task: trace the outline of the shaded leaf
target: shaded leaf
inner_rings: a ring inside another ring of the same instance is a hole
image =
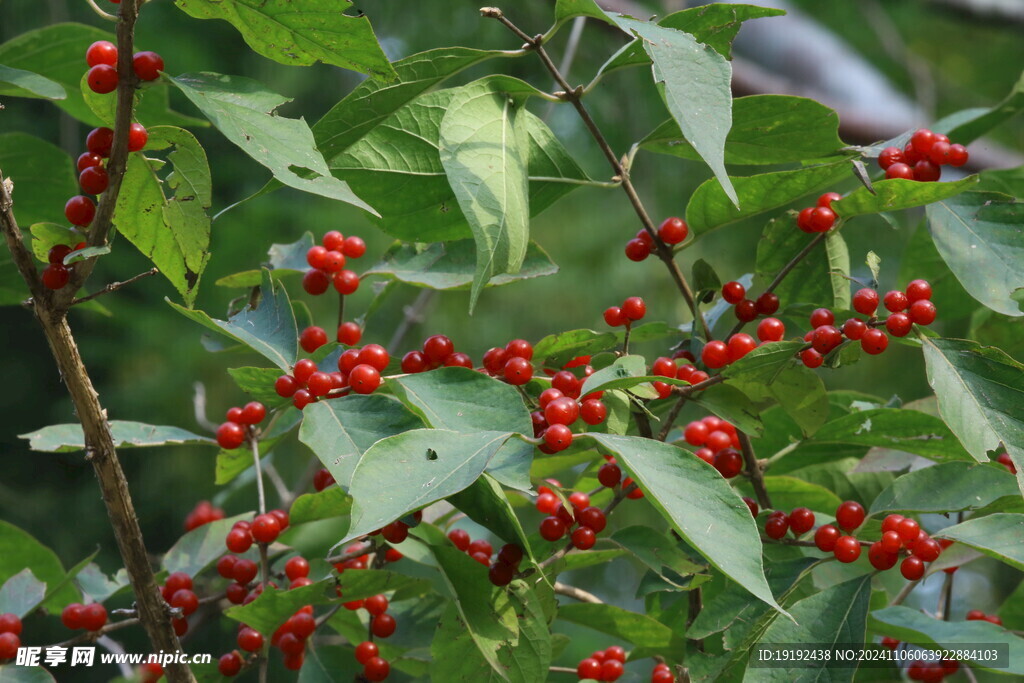
[[[673,636],[672,630],[647,615],[633,612],[608,604],[573,603],[559,606],[558,619],[584,626],[644,648],[665,652],[672,644]]]
[[[881,408],[869,410],[855,411],[827,423],[813,435],[813,441],[821,444],[838,443],[890,448],[920,455],[934,460],[967,459],[971,457],[943,421],[925,413],[912,410],[889,408]]]
[[[0,64],[0,86],[8,96],[38,97],[53,100],[60,100],[66,97],[65,90],[60,84],[33,72],[14,68]]]
[[[216,445],[212,438],[198,435],[178,427],[151,425],[137,422],[113,420],[109,423],[115,447],[123,448],[194,444],[203,445]],[[64,424],[52,425],[30,433],[18,435],[22,438],[29,440],[29,446],[32,450],[46,452],[69,452],[86,449],[81,424]]]
[[[207,523],[185,533],[163,557],[161,564],[169,573],[184,572],[191,576],[197,575],[226,553],[225,538],[235,521],[251,519],[251,513],[245,513],[232,517]],[[250,549],[249,554],[255,555],[255,551]]]
[[[1003,465],[982,464],[969,461],[943,463],[911,471],[899,477],[872,502],[870,509],[872,515],[898,511],[944,513],[982,508],[1004,496],[1019,495],[1015,479]]]
[[[62,582],[66,574],[62,565],[56,554],[22,529],[0,520],[0,586],[26,569],[31,571],[36,580],[46,585],[56,586]],[[63,588],[46,600],[45,605],[48,610],[59,612],[64,606],[80,599],[80,592],[72,584],[65,584]]]
[[[23,618],[35,609],[43,600],[46,594],[47,585],[36,578],[29,567],[8,578],[0,587],[0,614],[9,613],[15,614],[18,618]]]
[[[1024,514],[1014,513],[997,513],[981,517],[976,517],[944,529],[935,535],[953,540],[976,549],[985,554],[1020,570],[1024,570],[1024,545],[1021,541],[1024,536]]]
[[[14,214],[20,225],[26,226],[46,222],[62,224],[67,222],[62,210],[69,196],[78,194],[77,176],[74,172],[74,166],[69,156],[56,146],[39,138],[20,132],[0,134],[0,165],[5,179],[9,178],[15,184],[12,194]]]
[[[969,176],[960,180],[947,182],[921,182],[898,178],[873,182],[873,193],[864,187],[860,187],[832,204],[834,210],[841,218],[849,218],[860,215],[888,212],[930,204],[953,197],[962,193],[978,182],[978,176]]]

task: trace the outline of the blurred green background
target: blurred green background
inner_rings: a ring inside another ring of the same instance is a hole
[[[430,334],[445,333],[476,360],[489,347],[519,336],[534,341],[555,331],[585,327],[602,329],[601,311],[633,294],[647,299],[650,319],[684,323],[688,317],[664,269],[653,259],[637,264],[624,258],[621,248],[639,226],[622,191],[582,187],[532,221],[532,233],[562,270],[554,276],[487,290],[472,318],[467,315],[468,293],[443,293],[433,299],[424,323],[413,327],[401,348],[408,351]],[[794,3],[826,33],[846,42],[909,99],[933,92],[918,126],[963,108],[994,105],[1009,91],[1024,65],[1022,24],[952,11],[940,3],[912,0],[878,2],[802,0]],[[32,454],[17,435],[48,424],[74,421],[72,409],[40,332],[26,309],[2,308],[0,314],[4,340],[0,374],[10,391],[0,394],[1,518],[31,532],[70,565],[100,547],[99,564],[109,573],[120,566],[90,465],[78,454]],[[207,352],[200,343],[201,329],[173,312],[162,300],[176,295],[166,281],[152,277],[103,300],[113,317],[77,311],[71,316],[82,354],[111,417],[204,431],[194,416],[194,383],[205,385],[208,418],[218,422],[225,408],[245,401],[224,368],[261,364],[256,357]],[[204,70],[249,76],[294,99],[280,113],[314,122],[362,78],[331,66],[287,67],[255,55],[227,22],[192,20],[166,0],[147,3],[138,27],[137,46],[161,53],[170,74]],[[308,230],[318,236],[331,228],[365,237],[370,249],[356,268],[366,268],[392,241],[355,208],[286,189],[235,208],[213,223],[211,259],[196,306],[220,318],[237,291],[213,286],[218,277],[258,266],[271,243],[289,243]],[[184,517],[199,499],[214,497],[212,448],[178,448],[123,451],[122,458],[149,550],[163,553],[180,534]],[[445,45],[513,49],[518,42],[496,23],[481,20],[474,3],[433,0],[429,3],[383,2],[356,4],[369,15],[390,59]],[[587,100],[587,105],[620,155],[668,116],[642,69],[613,74]],[[920,352],[895,344],[886,355],[823,376],[829,385],[910,401],[928,394]],[[652,216],[682,215],[690,192],[710,174],[703,165],[641,152],[633,176]],[[861,218],[845,230],[856,277],[868,275],[863,259],[870,248],[882,257],[882,288],[906,284],[897,264],[922,214],[905,211],[896,228],[877,218]],[[214,213],[254,193],[269,174],[211,128],[194,130],[208,153],[214,180]],[[699,257],[711,262],[724,281],[752,271],[756,244],[767,217],[759,217],[710,234],[680,256],[685,271]],[[54,141],[75,157],[83,148],[86,129],[43,101],[7,99],[0,114],[0,132],[23,131]],[[83,2],[0,0],[0,41],[59,21],[77,21],[108,29]],[[569,106],[533,106],[594,178],[607,179],[607,165]],[[570,71],[572,82],[586,82],[623,40],[603,27],[588,22]],[[418,290],[403,285],[369,321],[363,341],[386,344]],[[935,298],[941,314],[936,329],[946,336],[967,335],[974,303],[951,286],[948,300]],[[123,240],[96,269],[95,283],[124,279],[148,268],[147,262]],[[486,64],[451,81],[457,85],[497,67],[546,89],[552,85],[537,60],[527,58]],[[552,2],[533,0],[505,8],[527,32],[540,32],[550,24]],[[288,481],[303,472],[311,455],[294,441],[278,450],[277,465]],[[332,329],[336,306],[333,296],[308,297],[293,278],[290,293],[310,305],[317,323]],[[253,507],[250,486],[222,492],[216,500],[232,515]],[[1001,127],[991,138],[1017,155],[1024,150],[1020,120]],[[999,320],[994,341],[1022,360],[1020,334]],[[650,15],[685,8],[684,2],[643,3]],[[361,314],[371,294],[365,285],[349,303],[351,314]],[[566,27],[550,48],[560,58],[571,31]],[[172,102],[180,112],[197,113],[175,92]],[[813,36],[790,35],[791,41],[814,40]],[[836,191],[853,189],[853,179]],[[743,57],[757,63],[757,52]]]

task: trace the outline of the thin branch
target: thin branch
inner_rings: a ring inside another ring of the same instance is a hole
[[[118,17],[110,14],[105,11],[98,6],[95,2],[95,0],[86,0],[91,9],[101,18],[108,21],[113,22],[118,22]]]
[[[686,627],[689,629],[699,615],[703,608],[702,597],[702,590],[699,586],[689,591],[688,602],[688,614]],[[704,652],[704,644],[703,639],[693,639],[695,648],[700,652]]]
[[[101,296],[118,290],[139,280],[158,274],[159,270],[155,267],[148,270],[124,281],[111,283],[94,293],[80,298],[76,298],[71,301],[69,305],[72,306],[86,302]]]
[[[920,580],[908,582],[892,601],[889,606],[896,606],[901,605],[914,589],[920,584]]]
[[[67,647],[85,642],[91,642],[108,633],[139,624],[140,620],[136,617],[123,620],[107,624],[98,631],[86,632],[52,646],[44,646],[47,647]]]
[[[403,310],[404,316],[402,320],[396,328],[387,347],[390,354],[395,355],[398,351],[405,337],[413,326],[423,322],[425,312],[437,294],[437,290],[429,289],[422,289],[411,305],[406,306]]]
[[[326,558],[325,561],[329,563],[334,564],[357,558],[369,553],[373,549],[373,544],[367,543],[359,548],[349,552]]]
[[[700,310],[690,286],[675,260],[672,249],[661,240],[654,225],[630,179],[628,169],[623,166],[599,128],[581,101],[583,87],[572,88],[544,49],[542,36],[531,37],[516,26],[498,8],[488,7],[480,10],[482,16],[496,19],[534,50],[563,91],[559,96],[573,105],[584,124],[604,154],[612,168],[615,178],[621,180],[621,184],[645,230],[653,240],[658,256],[662,260],[691,311],[694,320],[698,321],[707,339],[712,339],[710,329]]]
[[[557,666],[549,666],[549,673],[561,673],[577,675],[577,670],[574,668]]]
[[[677,400],[666,417],[664,422],[664,426],[658,435],[658,440],[662,442],[666,440],[688,399],[688,396],[682,395]]]
[[[207,418],[206,407],[206,394],[205,385],[198,381],[193,383],[194,393],[193,405],[194,411],[194,417],[198,425],[211,432],[215,432],[219,426]]]
[[[737,435],[746,467],[750,477],[752,486],[759,505],[764,509],[772,509],[771,501],[765,485],[763,471],[754,452],[749,436],[744,432],[737,430]]]
[[[259,514],[264,514],[266,511],[266,503],[259,447],[258,439],[251,432],[248,439],[253,457],[258,495]]]
[[[264,470],[274,487],[278,497],[281,506],[286,507],[291,501],[291,494],[285,482],[276,468],[272,463],[268,462],[265,467]]]
[[[567,596],[579,601],[596,604],[604,604],[603,601],[593,594],[577,587],[555,581],[553,585],[553,589],[555,593]]]
[[[675,395],[686,397],[720,383],[726,379],[724,375],[718,374],[696,384],[688,385],[674,385],[672,391]]]

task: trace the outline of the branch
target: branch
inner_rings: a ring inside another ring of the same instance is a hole
[[[555,593],[567,596],[579,601],[596,604],[605,604],[597,596],[577,587],[555,581],[553,585],[553,589]]]
[[[88,229],[88,246],[105,246],[112,224],[112,219],[126,169],[128,157],[128,136],[133,114],[135,92],[139,82],[133,68],[134,42],[134,29],[143,0],[123,0],[120,5],[119,19],[117,27],[117,46],[118,50],[117,69],[118,74],[117,99],[113,140],[110,156],[106,165],[109,181],[107,189],[102,193],[93,221]],[[95,266],[96,257],[84,261],[71,271],[70,282],[55,295],[62,308],[70,304],[75,294],[88,278]]]
[[[664,425],[658,436],[658,441],[665,441],[672,429],[681,411],[688,400],[688,396],[682,394],[678,399],[666,417]]]
[[[159,273],[159,269],[155,267],[147,271],[121,282],[110,283],[103,288],[94,293],[84,297],[74,299],[68,304],[72,306],[83,303],[101,296],[118,290],[125,286],[145,278]]]
[[[497,20],[527,44],[523,47],[533,49],[563,91],[559,95],[562,99],[570,102],[611,165],[615,178],[621,179],[621,184],[645,230],[653,240],[658,254],[690,309],[694,319],[698,321],[707,339],[711,339],[711,333],[687,280],[676,263],[672,249],[659,238],[656,228],[629,177],[629,170],[625,168],[580,100],[583,94],[583,87],[572,88],[544,49],[542,36],[531,37],[520,29],[505,16],[499,8],[485,7],[480,10],[482,16]]]
[[[764,481],[764,474],[762,468],[758,462],[748,435],[741,431],[737,430],[737,436],[740,444],[743,457],[758,503],[762,509],[771,509],[772,505]]]
[[[908,582],[892,601],[889,606],[897,606],[902,604],[909,595],[919,584],[920,580]]]
[[[429,289],[422,289],[413,303],[403,308],[404,315],[387,346],[389,353],[394,356],[398,351],[403,340],[413,326],[422,322],[424,318],[424,312],[437,294],[437,290]]]

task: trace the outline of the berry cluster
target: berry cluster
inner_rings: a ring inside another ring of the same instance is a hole
[[[538,486],[539,495],[535,503],[537,510],[548,515],[541,522],[539,528],[540,535],[549,542],[556,542],[569,533],[573,547],[582,550],[591,549],[596,542],[596,535],[605,529],[607,522],[604,511],[590,504],[589,494],[579,491],[571,493],[567,498],[573,510],[571,514],[549,486]]]
[[[683,437],[688,444],[698,447],[695,455],[711,465],[725,478],[733,478],[742,471],[743,463],[742,455],[738,449],[740,445],[736,428],[730,423],[714,415],[708,415],[700,420],[688,423],[683,432]]]
[[[256,515],[252,522],[241,520],[236,522],[226,536],[225,543],[229,551],[237,555],[246,552],[254,542],[265,544],[272,543],[289,525],[289,514],[283,510],[276,509],[266,513]],[[239,584],[249,582],[238,580]]]
[[[752,321],[759,315],[772,315],[778,311],[780,304],[778,296],[772,292],[766,292],[754,299],[747,298],[747,293],[745,287],[737,281],[731,281],[724,284],[721,291],[722,297],[727,303],[734,305],[734,314],[738,320],[745,323]]]
[[[879,155],[878,164],[884,170],[887,179],[899,178],[924,182],[937,181],[941,176],[941,166],[946,164],[956,167],[964,165],[968,160],[969,155],[965,147],[959,144],[951,144],[947,135],[936,134],[927,129],[919,129],[913,133],[908,143],[902,150],[897,147],[887,147]]]
[[[198,502],[192,511],[187,515],[184,523],[185,531],[190,531],[203,525],[225,518],[225,513],[223,509],[215,507],[208,501],[204,500]]]
[[[106,625],[108,616],[106,609],[102,604],[93,602],[87,605],[83,605],[79,603],[73,603],[65,607],[61,614],[61,621],[66,628],[73,630],[83,629],[92,632],[98,631]]]
[[[364,666],[362,676],[366,681],[375,682],[384,681],[390,673],[390,665],[388,661],[379,656],[379,648],[373,641],[364,641],[355,647],[355,657],[358,662]]]
[[[381,372],[386,369],[390,361],[390,355],[381,345],[369,344],[360,349],[350,348],[341,354],[337,362],[338,371],[328,372],[320,370],[315,362],[309,359],[302,359],[296,362],[291,375],[281,375],[275,382],[275,391],[280,396],[293,399],[293,405],[301,410],[320,397],[328,396],[332,391],[349,389],[357,394],[370,394],[381,385]]]
[[[403,373],[416,374],[443,367],[458,367],[473,368],[473,362],[467,354],[455,350],[454,344],[451,339],[444,335],[434,335],[425,339],[420,350],[412,350],[403,355],[401,362],[401,369]],[[528,362],[532,355],[532,346],[523,340],[514,340],[505,347],[515,352],[506,356],[524,357],[532,378],[532,366]],[[517,368],[521,374],[524,370],[517,362],[512,368]],[[486,366],[489,356],[485,355],[484,360]],[[493,356],[494,350],[487,352]]]
[[[625,248],[625,254],[630,260],[638,262],[647,259],[655,247],[655,241],[649,232],[645,229],[639,229],[634,238],[628,241]],[[684,242],[688,235],[688,227],[685,221],[676,217],[671,217],[664,220],[658,229],[657,233],[660,240],[668,245],[674,245]]]
[[[176,632],[180,636],[184,635],[188,629],[187,617],[196,611],[199,605],[199,599],[193,590],[193,581],[191,576],[184,572],[174,572],[169,575],[161,589],[163,598],[171,607],[181,609],[182,617],[172,619],[172,624]]]
[[[628,328],[634,323],[644,318],[647,311],[646,304],[642,298],[633,296],[624,300],[621,306],[613,306],[606,309],[603,315],[605,321],[609,326],[614,327],[624,326]]]
[[[613,456],[607,455],[601,456],[607,461],[598,469],[598,480],[601,485],[607,488],[614,488],[621,484],[623,490],[630,489],[626,496],[629,499],[637,499],[645,497],[643,491],[638,487],[634,487],[634,480],[630,477],[622,478],[621,468],[617,465],[617,461]]]
[[[263,421],[266,416],[266,407],[260,402],[251,402],[242,407],[232,407],[226,413],[226,421],[219,426],[216,433],[217,443],[226,450],[232,450],[241,446],[250,434],[253,427]]]
[[[954,660],[943,659],[938,661],[915,660],[910,663],[906,670],[907,677],[911,680],[926,683],[940,683],[945,677],[954,675],[959,669],[960,665],[958,661]]]
[[[522,339],[515,339],[510,341],[503,347],[491,347],[484,355],[482,361],[484,370],[489,374],[500,379],[514,386],[521,386],[527,384],[533,377],[534,367],[531,362],[534,350],[532,344]],[[449,363],[453,360],[450,355],[444,363]]]
[[[328,342],[327,332],[321,327],[317,326],[308,326],[299,335],[299,345],[308,353],[313,353]],[[339,325],[336,334],[337,341],[347,346],[356,346],[362,337],[362,329],[355,322],[344,322]]]
[[[20,618],[16,614],[10,613],[0,614],[0,662],[15,657],[20,646],[21,646],[20,635],[22,631],[22,623]]]
[[[116,46],[108,41],[98,41],[91,44],[86,53],[86,62],[90,68],[87,75],[87,82],[91,90],[99,94],[106,94],[114,91],[117,87],[119,79],[117,68],[118,51]],[[155,52],[145,51],[136,53],[133,57],[133,69],[139,80],[148,81],[156,80],[164,67],[164,63],[161,57]]]
[[[989,615],[980,610],[974,610],[970,610],[966,615],[966,620],[969,621],[976,620],[980,621],[982,620],[1002,627],[1002,619],[996,615]]]
[[[581,418],[587,425],[596,425],[601,423],[607,418],[607,406],[600,400],[604,392],[593,392],[579,400],[583,381],[568,370],[564,369],[552,375],[552,387],[541,391],[538,400],[539,409],[531,414],[535,436],[543,438],[542,452],[551,453],[562,451],[571,445],[573,438],[571,426]],[[593,373],[593,368],[587,364],[584,369],[584,378]]]
[[[306,292],[312,295],[320,295],[325,293],[332,282],[336,290],[343,295],[353,294],[359,288],[359,276],[354,272],[345,268],[347,258],[358,259],[366,253],[366,243],[358,236],[345,237],[340,231],[330,231],[324,234],[320,245],[313,246],[307,252],[306,259],[311,268],[303,276],[303,286]]]
[[[473,559],[489,568],[489,579],[495,586],[504,586],[509,584],[514,577],[523,558],[523,551],[521,547],[515,544],[507,544],[501,547],[492,561],[493,548],[491,544],[484,539],[471,540],[470,535],[465,530],[456,528],[448,532],[447,537],[459,550],[465,552]]]
[[[626,660],[626,654],[623,648],[618,646],[612,646],[604,650],[595,652],[588,657],[580,661],[577,667],[577,674],[580,680],[589,679],[598,681],[611,682],[618,680],[624,674],[624,664]],[[652,674],[652,681],[655,680]]]
[[[821,233],[828,232],[835,223],[837,216],[831,206],[832,202],[843,198],[837,192],[829,192],[819,196],[815,206],[802,209],[799,213],[796,220],[797,226],[801,231],[808,233]]]

